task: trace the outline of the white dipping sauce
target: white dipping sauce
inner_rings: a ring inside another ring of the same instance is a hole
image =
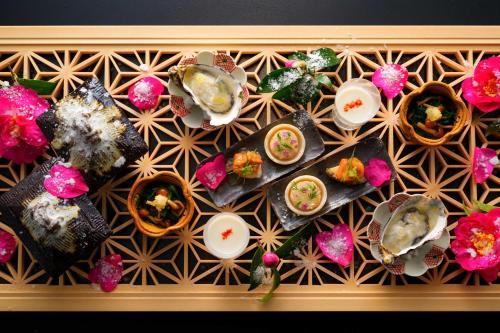
[[[204,228],[203,237],[205,245],[211,254],[222,259],[227,259],[239,256],[246,248],[249,242],[250,234],[249,229],[245,221],[238,215],[231,213],[220,213],[210,218]]]
[[[360,127],[374,117],[378,110],[381,100],[379,91],[370,81],[363,79],[352,79],[341,85],[337,92],[335,99],[335,108],[333,112],[333,117],[336,124],[341,128],[350,130]]]

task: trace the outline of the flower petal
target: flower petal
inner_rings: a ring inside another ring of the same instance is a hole
[[[374,73],[372,77],[372,81],[374,85],[382,89],[384,94],[387,98],[391,99],[398,95],[403,89],[408,79],[408,72],[406,68],[398,64],[386,64],[386,65],[379,67]]]
[[[149,109],[153,108],[157,105],[159,97],[164,91],[164,86],[157,78],[153,77],[144,77],[131,86],[128,90],[128,97],[133,105],[140,109]]]
[[[475,106],[480,110],[484,112],[491,112],[500,109],[500,56],[495,56],[483,60],[479,62],[474,71],[473,77],[465,79],[462,84],[463,98]]]
[[[481,148],[475,147],[474,151],[473,162],[473,175],[475,183],[483,183],[493,172],[494,168],[497,163],[497,156],[496,151],[490,148]]]
[[[497,266],[481,270],[479,270],[480,275],[488,282],[490,283],[496,280],[498,277],[500,269],[500,264]]]
[[[82,195],[89,191],[84,179],[80,172],[77,168],[60,164],[54,164],[50,171],[50,176],[44,180],[44,186],[49,193],[60,198],[68,199],[69,198],[74,198]]]
[[[225,178],[227,174],[226,169],[226,161],[223,153],[218,153],[213,159],[208,161],[199,167],[196,172],[196,177],[203,185],[209,189],[214,190],[218,187]]]
[[[0,230],[0,263],[4,263],[8,262],[11,258],[16,248],[17,244],[16,240],[15,240],[14,236],[9,233],[2,230]]]
[[[123,266],[121,256],[118,254],[111,254],[113,255],[106,256],[100,259],[99,260],[89,273],[88,278],[92,283],[99,284],[102,290],[106,292],[110,292],[114,290],[117,286],[122,277],[123,271]]]
[[[376,158],[371,158],[365,167],[365,177],[369,183],[373,186],[378,187],[382,185],[386,182],[390,180],[392,175],[392,172],[386,161]]]
[[[331,260],[343,266],[347,266],[352,261],[353,253],[353,240],[351,231],[347,225],[343,224],[338,224],[333,227],[331,231],[326,231],[318,233],[315,239],[318,246],[324,255]]]

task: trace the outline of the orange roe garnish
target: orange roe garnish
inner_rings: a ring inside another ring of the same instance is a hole
[[[495,236],[491,234],[487,233],[479,232],[475,232],[471,238],[470,240],[474,246],[476,251],[482,256],[488,255],[491,251],[493,248],[495,241]]]
[[[493,97],[497,96],[497,79],[495,78],[490,78],[487,82],[483,87],[483,90],[485,94],[491,97]]]
[[[221,233],[222,239],[225,240],[230,236],[233,232],[232,228],[230,228],[226,230]]]
[[[351,102],[344,105],[344,112],[347,112],[355,108],[362,106],[363,104],[362,100],[358,98],[358,99],[355,100]]]

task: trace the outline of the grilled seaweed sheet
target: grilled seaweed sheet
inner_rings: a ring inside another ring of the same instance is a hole
[[[70,233],[73,247],[70,251],[62,251],[53,246],[47,246],[34,239],[30,231],[21,221],[23,214],[28,204],[41,195],[47,193],[43,185],[44,177],[48,175],[52,166],[62,160],[54,158],[45,163],[37,170],[24,179],[8,192],[0,196],[0,209],[5,223],[12,228],[31,253],[50,276],[57,277],[70,267],[76,261],[87,256],[103,241],[111,235],[111,230],[86,195],[73,199],[68,199],[67,204],[79,207],[77,217],[67,224],[67,231],[62,238],[67,238],[65,234]]]
[[[101,175],[91,169],[87,170],[82,170],[87,183],[93,191],[104,184],[112,177],[123,172],[129,164],[136,160],[148,151],[148,148],[141,136],[132,125],[121,109],[117,108],[121,116],[119,120],[124,126],[123,132],[116,138],[115,143],[121,154],[125,159],[124,163],[113,167],[109,170]],[[53,142],[57,129],[61,125],[61,121],[57,116],[57,111],[61,104],[73,99],[77,99],[89,105],[96,102],[101,103],[104,108],[117,107],[110,95],[99,80],[95,77],[86,81],[74,91],[55,104],[43,114],[38,117],[37,123],[49,141]],[[62,148],[57,149],[52,145],[57,154],[67,162],[69,159],[71,146],[65,144]]]

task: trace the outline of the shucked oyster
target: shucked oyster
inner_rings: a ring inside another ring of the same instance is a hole
[[[382,232],[380,248],[384,263],[390,264],[395,257],[405,254],[409,251],[417,248],[426,242],[440,237],[446,225],[446,218],[443,203],[437,199],[432,199],[422,196],[411,197],[396,210]]]
[[[227,124],[239,114],[241,107],[241,103],[240,94],[242,89],[238,81],[225,71],[217,67],[199,64],[192,64],[170,68],[170,77],[178,87],[182,87],[182,89],[190,95],[194,103],[207,113],[210,118],[210,125],[217,126]]]

